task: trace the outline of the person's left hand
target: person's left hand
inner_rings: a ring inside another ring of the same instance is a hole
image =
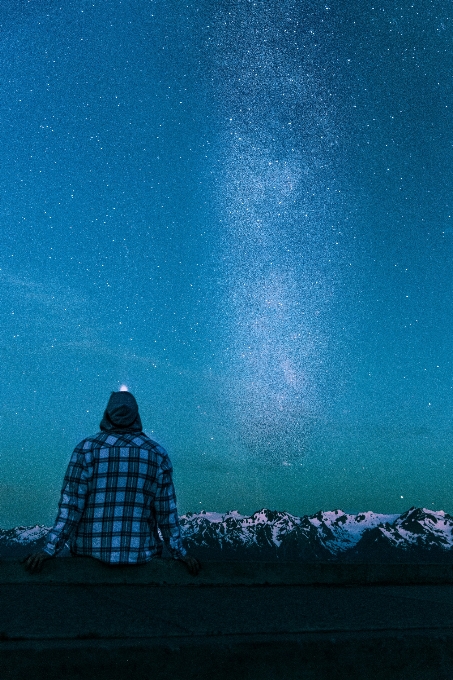
[[[32,573],[41,572],[44,561],[53,557],[46,552],[40,551],[27,556],[22,561],[22,563],[25,562],[25,569]]]

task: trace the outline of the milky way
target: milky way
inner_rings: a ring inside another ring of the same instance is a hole
[[[302,514],[331,509],[400,513],[413,505],[450,511],[452,376],[452,79],[452,22],[446,2],[351,2],[344,6],[286,0],[190,3],[123,0],[53,3],[35,0],[6,8],[1,14],[1,205],[0,294],[2,374],[0,478],[0,526],[53,521],[62,478],[73,447],[84,437],[96,432],[110,392],[125,385],[137,398],[146,432],[167,448],[174,465],[179,511],[253,512],[262,506]]]

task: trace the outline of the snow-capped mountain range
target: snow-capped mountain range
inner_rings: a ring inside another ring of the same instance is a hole
[[[241,515],[236,510],[223,514],[212,512],[189,513],[179,517],[185,546],[190,553],[202,559],[213,560],[292,560],[312,562],[453,562],[453,517],[444,512],[413,507],[402,514],[378,514],[371,511],[350,515],[340,510],[329,511],[298,517],[286,512],[263,509],[249,516]],[[49,527],[37,525],[33,527],[20,526],[7,530],[0,530],[0,558],[7,559],[19,558],[43,547]],[[66,546],[59,556],[64,557],[70,553]]]

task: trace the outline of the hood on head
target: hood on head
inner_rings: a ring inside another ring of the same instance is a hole
[[[134,396],[130,392],[122,391],[117,392],[112,392],[99,428],[103,431],[111,431],[115,430],[124,431],[138,432],[142,431],[142,425],[138,409],[138,405]]]

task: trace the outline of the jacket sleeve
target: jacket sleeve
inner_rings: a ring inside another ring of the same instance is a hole
[[[168,455],[165,455],[159,470],[157,480],[157,491],[154,501],[155,515],[157,523],[165,543],[170,553],[174,559],[178,559],[186,555],[187,552],[183,546],[181,536],[176,504],[176,496],[172,478],[172,466]]]
[[[48,541],[43,550],[53,557],[60,552],[80,521],[84,509],[88,488],[88,480],[90,476],[84,453],[84,441],[74,449],[64,479],[55,523],[48,535]]]

